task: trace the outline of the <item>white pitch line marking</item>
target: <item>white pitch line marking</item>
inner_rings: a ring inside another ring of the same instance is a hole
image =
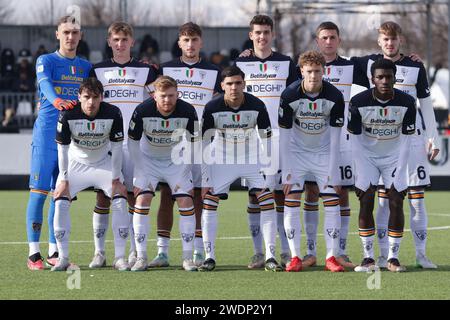
[[[248,240],[252,238],[248,236],[241,236],[239,237],[218,237],[217,240]],[[0,245],[23,245],[28,244],[28,242],[0,242]],[[430,231],[435,230],[446,230],[450,229],[450,226],[442,226],[438,227],[431,227],[426,230]],[[93,243],[93,240],[73,240],[75,241],[70,241],[70,243],[80,244],[87,243]],[[356,232],[349,232],[349,235],[357,235],[360,233]],[[171,240],[176,241],[181,241],[181,238],[171,238]],[[150,239],[147,241],[152,242],[156,242],[156,239]],[[411,232],[411,229],[404,229],[404,232]],[[113,242],[113,240],[106,240],[106,242]],[[46,242],[40,242],[40,244],[46,244]],[[324,235],[319,233],[318,236],[322,236]]]

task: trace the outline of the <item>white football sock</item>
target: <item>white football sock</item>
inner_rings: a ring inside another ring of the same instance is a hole
[[[248,209],[247,207],[248,217],[248,224],[249,228],[252,238],[254,250],[254,254],[263,254],[263,240],[262,233],[260,227],[261,214],[260,211],[259,204],[248,203]]]
[[[183,260],[192,259],[195,233],[196,222],[194,212],[194,206],[186,208],[179,208],[180,217],[179,218],[179,229],[182,241]]]
[[[276,205],[277,219],[277,229],[280,240],[280,243],[281,253],[290,253],[290,249],[287,237],[285,232],[284,221],[284,206],[280,206]],[[299,214],[299,209],[298,212]]]
[[[340,255],[346,255],[347,239],[349,229],[350,215],[350,207],[341,207],[340,210],[341,227],[340,232],[339,254]]]
[[[290,250],[291,258],[296,256],[302,259],[300,247],[301,247],[301,232],[300,209],[300,205],[301,201],[292,199],[285,199],[284,218],[284,225],[288,243]]]
[[[109,222],[109,208],[102,208],[96,206],[93,213],[93,231],[94,237],[95,253],[101,252],[105,253],[105,247],[106,233],[108,228]]]
[[[389,200],[387,197],[385,190],[378,190],[378,206],[376,214],[376,225],[377,235],[380,253],[381,256],[387,257],[389,249],[388,230],[388,224],[390,211],[389,206]]]
[[[133,220],[133,226],[135,234],[135,240],[137,255],[136,257],[147,258],[147,240],[150,227],[149,211],[150,207],[135,206],[135,210]]]
[[[303,217],[304,223],[307,243],[306,247],[307,249],[307,255],[317,256],[317,233],[319,221],[319,217],[318,202],[306,202],[305,200],[304,205]]]
[[[112,211],[112,227],[114,239],[115,258],[125,258],[126,244],[129,233],[129,219],[127,209],[126,198],[122,196],[113,196],[111,207]]]
[[[327,259],[333,256],[337,256],[338,252],[340,235],[340,215],[339,198],[331,198],[323,201],[324,205],[325,212],[324,225],[324,234],[326,245],[327,252],[326,256],[326,260]]]
[[[416,256],[422,255],[426,255],[427,231],[427,214],[425,206],[424,193],[423,191],[419,192],[410,191],[408,195],[410,208],[410,221],[411,231],[414,239],[416,251]]]
[[[70,208],[70,201],[63,199],[57,199],[55,202],[54,230],[59,254],[59,258],[69,258],[69,240],[71,229],[71,223],[69,210]]]

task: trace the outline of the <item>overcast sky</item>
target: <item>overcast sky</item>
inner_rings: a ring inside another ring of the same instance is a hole
[[[223,0],[219,1],[203,0],[190,0],[191,21],[200,20],[199,22],[213,26],[247,26],[250,18],[255,14],[256,8],[256,0]],[[137,19],[144,20],[146,24],[156,24],[177,25],[187,20],[189,16],[188,4],[189,0],[127,0],[128,12],[128,17]],[[19,0],[12,2],[5,0],[1,0],[0,5],[9,4],[12,14],[6,19],[6,23],[19,24],[50,24],[51,18],[51,5],[53,2],[53,22],[59,16],[64,14],[67,7],[73,4],[80,5],[83,0]],[[119,0],[105,0],[105,7],[110,6],[119,7]],[[265,0],[261,0],[261,8],[264,9]],[[144,16],[139,16],[146,13],[146,9],[152,12]]]

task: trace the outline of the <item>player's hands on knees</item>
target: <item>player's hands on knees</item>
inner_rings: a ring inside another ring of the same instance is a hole
[[[440,150],[441,149],[436,148],[436,147],[432,141],[428,141],[427,147],[429,156],[429,160],[432,160],[439,154]]]
[[[122,184],[118,178],[113,180],[112,181],[112,194],[113,196],[117,194],[119,194],[126,197],[127,193],[126,187],[125,187],[123,183]]]
[[[201,194],[202,199],[204,199],[207,193],[211,191],[213,189],[210,187],[202,187]]]
[[[239,57],[249,57],[253,54],[253,50],[251,49],[247,49],[245,50],[239,54]]]
[[[58,98],[54,100],[53,105],[55,108],[61,111],[64,110],[68,110],[73,109],[77,102],[74,100],[64,100],[60,98]]]
[[[63,180],[59,181],[53,193],[53,198],[56,199],[60,197],[70,197],[69,190],[69,181],[67,180]]]

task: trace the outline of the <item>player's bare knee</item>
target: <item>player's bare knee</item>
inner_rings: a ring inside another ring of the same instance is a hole
[[[152,199],[154,195],[150,192],[145,192],[147,193],[142,193],[137,196],[136,199],[135,206],[140,206],[149,207],[151,204]]]
[[[254,194],[249,194],[248,199],[249,203],[252,204],[258,204],[258,200],[256,195]]]
[[[348,207],[349,205],[349,193],[348,189],[344,188],[342,188],[339,194],[339,205],[342,207]]]
[[[191,196],[185,196],[181,197],[177,197],[177,204],[179,208],[182,208],[193,207],[193,200]]]
[[[96,195],[96,206],[99,207],[104,208],[108,208],[110,205],[110,200],[102,191],[98,191]]]
[[[274,196],[275,202],[277,206],[284,206],[284,202],[285,198],[284,193],[280,192],[274,192]]]
[[[319,200],[319,196],[320,192],[318,187],[317,184],[313,183],[306,183],[305,186],[305,201],[308,202],[318,202]]]

